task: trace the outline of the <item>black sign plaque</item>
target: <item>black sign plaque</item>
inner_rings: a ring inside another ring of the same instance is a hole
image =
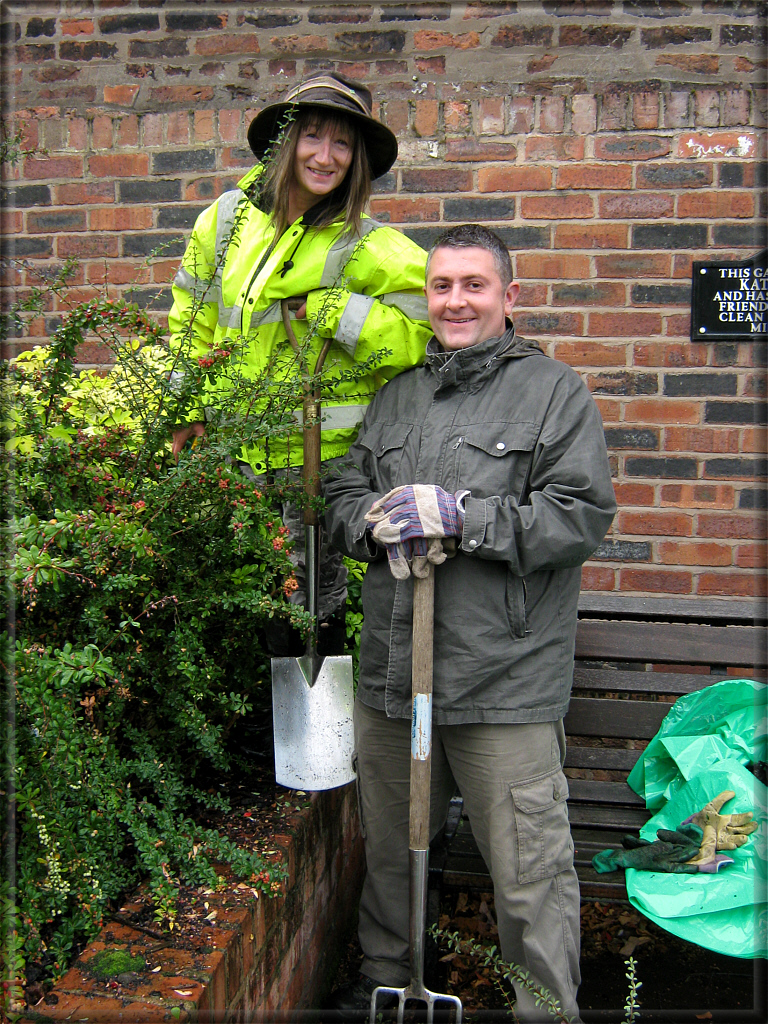
[[[768,340],[768,248],[745,261],[692,262],[692,294],[691,341],[714,340]]]

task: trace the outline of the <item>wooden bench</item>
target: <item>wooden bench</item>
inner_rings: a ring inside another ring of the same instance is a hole
[[[568,743],[564,770],[569,779],[569,810],[582,898],[627,899],[623,872],[599,876],[590,865],[593,854],[601,849],[620,846],[623,833],[637,831],[650,816],[642,800],[627,785],[625,779],[677,698],[726,678],[766,679],[766,609],[751,602],[723,600],[643,599],[591,593],[581,596],[576,643],[573,695],[565,722]],[[453,801],[444,836],[435,841],[431,856],[433,885],[491,890],[489,875],[457,796]]]

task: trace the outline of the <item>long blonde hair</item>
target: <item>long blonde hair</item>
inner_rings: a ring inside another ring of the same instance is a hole
[[[311,125],[322,131],[327,128],[333,131],[340,129],[349,134],[353,149],[352,161],[343,182],[326,197],[317,201],[323,205],[316,219],[312,218],[312,226],[318,228],[326,227],[344,215],[344,231],[359,233],[360,219],[369,199],[371,190],[371,176],[362,135],[354,119],[319,109],[299,110],[295,119],[286,130],[282,143],[268,162],[263,176],[262,208],[271,215],[276,231],[276,238],[280,237],[288,226],[289,189],[293,181],[296,149],[302,131]]]

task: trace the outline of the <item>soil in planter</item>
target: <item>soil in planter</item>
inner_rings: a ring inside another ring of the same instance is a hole
[[[636,974],[642,986],[639,992],[640,1020],[649,1018],[660,1024],[718,1020],[734,1023],[760,1020],[760,1004],[755,1002],[765,990],[765,963],[724,956],[683,941],[655,925],[627,903],[591,902],[581,905],[582,975],[579,1002],[584,1020],[623,1020],[628,990],[625,962],[631,955],[637,963]],[[514,1020],[507,997],[489,969],[481,969],[473,958],[440,950],[436,967],[427,978],[428,988],[456,995],[462,1000],[465,1021],[489,1022]],[[498,944],[492,892],[444,891],[440,911],[440,927],[488,945]],[[362,954],[356,936],[351,939],[340,964],[334,988],[356,980]]]

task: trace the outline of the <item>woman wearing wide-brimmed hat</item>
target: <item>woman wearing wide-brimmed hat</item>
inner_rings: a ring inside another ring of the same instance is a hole
[[[397,156],[397,140],[390,130],[373,117],[370,89],[336,74],[319,74],[308,79],[255,116],[248,129],[249,145],[261,162],[199,216],[173,286],[174,303],[169,318],[172,347],[184,346],[191,356],[204,358],[211,349],[234,348],[233,341],[245,339],[237,368],[246,377],[258,377],[269,365],[271,375],[296,374],[295,360],[282,320],[281,299],[295,297],[293,328],[300,343],[314,321],[317,330],[309,343],[309,364],[327,337],[334,340],[328,357],[341,379],[323,397],[322,460],[342,456],[355,438],[367,404],[384,381],[421,362],[430,334],[423,291],[426,253],[396,230],[376,223],[364,213],[373,180],[387,173]],[[258,448],[243,449],[242,457],[255,475],[303,463],[301,427],[293,435],[271,439],[268,453]],[[172,439],[176,458],[190,436],[204,434],[204,413],[198,421],[179,426]],[[321,569],[320,619],[329,617],[338,598],[339,585],[322,586],[326,566]],[[343,372],[385,349],[389,352],[360,380],[345,380]],[[201,397],[201,407],[214,401]]]

